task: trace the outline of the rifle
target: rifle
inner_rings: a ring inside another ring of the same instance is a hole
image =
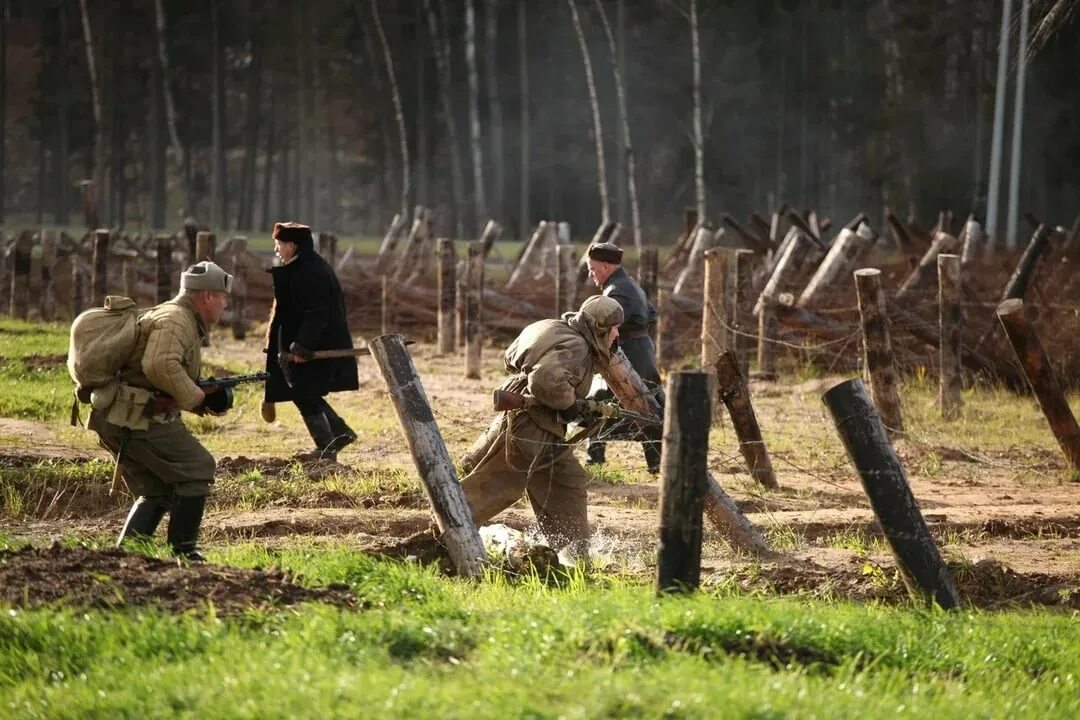
[[[231,409],[234,403],[234,394],[233,389],[236,385],[266,381],[271,376],[266,372],[258,372],[253,374],[226,376],[220,378],[210,377],[196,381],[196,385],[203,389],[206,396],[202,406],[196,411],[207,410],[217,414],[221,414]],[[167,394],[158,392],[153,394],[151,400],[147,405],[146,414],[150,416],[156,415],[172,409],[176,406],[174,398]]]
[[[648,426],[662,426],[662,420],[648,415],[633,412],[625,409],[614,403],[586,399],[576,400],[575,407],[579,413],[591,415],[605,419],[615,420],[626,419]],[[495,389],[492,396],[494,410],[499,411],[515,410],[538,405],[534,397],[513,392],[507,390]]]

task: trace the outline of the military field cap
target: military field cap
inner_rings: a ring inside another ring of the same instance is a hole
[[[233,276],[224,271],[221,267],[210,261],[202,261],[191,266],[181,274],[180,290],[232,292]]]
[[[608,242],[592,244],[587,251],[588,257],[595,260],[615,264],[621,264],[623,254],[623,250],[615,244]]]
[[[605,330],[622,325],[624,321],[624,314],[621,305],[610,297],[602,295],[594,295],[586,299],[582,304],[579,310],[580,314],[589,318],[598,330]]]
[[[310,227],[299,223],[291,222],[279,222],[274,225],[272,233],[272,238],[281,242],[290,242],[295,244],[302,249],[313,249],[313,239]]]

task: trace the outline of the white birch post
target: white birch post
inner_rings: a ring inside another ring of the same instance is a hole
[[[486,553],[463,490],[431,409],[422,384],[401,335],[382,335],[369,341],[372,357],[380,369],[440,531],[440,540],[446,547],[459,574],[465,577],[476,578],[482,574]]]

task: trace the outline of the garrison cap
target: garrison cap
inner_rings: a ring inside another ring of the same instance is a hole
[[[181,273],[180,290],[213,291],[231,293],[233,281],[233,276],[224,271],[220,266],[210,261],[202,261],[191,266]]]

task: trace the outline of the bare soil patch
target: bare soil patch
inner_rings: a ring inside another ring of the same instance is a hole
[[[18,607],[39,607],[52,604],[77,608],[121,608],[129,606],[151,606],[172,612],[207,609],[211,604],[218,615],[233,615],[254,609],[263,610],[287,608],[305,602],[321,602],[347,608],[358,608],[359,602],[346,586],[338,584],[320,588],[308,588],[294,582],[280,570],[260,571],[206,564],[189,564],[152,558],[119,550],[95,550],[53,546],[0,552],[0,601]]]

